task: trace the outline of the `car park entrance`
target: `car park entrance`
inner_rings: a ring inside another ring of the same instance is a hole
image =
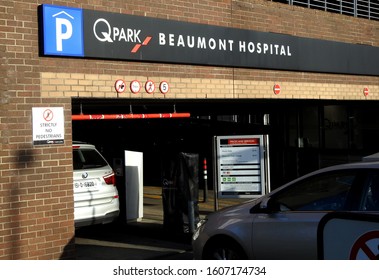
[[[117,114],[140,115],[158,115],[162,113],[174,113],[179,114],[188,113],[191,117],[163,118],[135,118],[111,119],[73,120],[72,124],[73,130],[73,140],[84,141],[95,145],[112,166],[115,171],[117,184],[119,190],[121,207],[121,216],[125,215],[123,202],[125,178],[123,172],[116,172],[123,167],[124,150],[135,151],[143,153],[144,176],[143,180],[145,186],[163,186],[162,177],[164,170],[163,164],[170,156],[181,153],[189,153],[198,155],[199,171],[204,168],[200,166],[205,158],[209,166],[208,172],[211,174],[212,158],[212,142],[215,135],[255,133],[261,133],[270,127],[263,125],[263,112],[258,111],[253,115],[247,109],[246,105],[236,104],[231,109],[228,103],[217,101],[207,104],[201,104],[195,101],[191,104],[190,102],[165,102],[118,100],[111,102],[107,100],[73,100],[73,115],[113,115]],[[208,175],[208,187],[213,190],[212,176]],[[203,176],[199,176],[200,189],[204,189]],[[237,114],[238,108],[241,112]]]
[[[212,174],[212,142],[214,136],[235,135],[268,134],[270,138],[270,173],[275,175],[270,178],[272,188],[313,170],[338,163],[360,160],[363,155],[373,153],[371,143],[379,137],[367,130],[377,122],[375,101],[371,105],[345,102],[332,102],[286,101],[250,101],[214,100],[205,102],[196,100],[181,100],[79,99],[73,98],[72,103],[72,115],[146,114],[175,113],[186,113],[191,117],[177,118],[100,119],[83,121],[77,120],[72,121],[73,139],[92,143],[100,150],[115,170],[117,166],[123,166],[121,161],[125,150],[142,152],[144,160],[144,185],[162,187],[162,165],[168,154],[183,152],[199,154],[200,164],[206,158],[208,165],[208,188],[213,189]],[[118,174],[117,179],[120,188],[124,188],[122,174]],[[200,189],[204,188],[203,179],[200,175]],[[371,133],[370,138],[365,137],[367,132]],[[356,135],[360,132],[361,136]]]
[[[376,123],[375,108],[377,104],[373,102],[370,106],[350,103],[319,102],[315,105],[309,102],[291,101],[229,102],[217,100],[203,104],[195,100],[179,102],[175,100],[156,101],[150,100],[130,100],[72,99],[72,115],[105,114],[156,114],[172,112],[181,113],[188,113],[190,117],[178,118],[140,118],[77,120],[72,120],[73,140],[80,140],[94,144],[114,167],[120,196],[120,219],[126,222],[125,203],[125,176],[117,171],[118,166],[123,168],[123,156],[125,150],[143,152],[143,172],[144,190],[154,187],[161,206],[153,215],[159,215],[158,224],[143,224],[153,231],[163,232],[165,215],[163,206],[164,186],[162,179],[164,162],[173,154],[183,152],[199,155],[200,165],[206,158],[208,167],[207,188],[214,191],[214,183],[212,179],[212,142],[215,136],[266,134],[270,136],[270,169],[272,189],[310,171],[333,164],[360,160],[362,155],[370,154],[371,143],[376,139],[376,134],[370,133],[370,138],[365,137],[367,130]],[[205,188],[203,177],[199,175],[199,204],[203,207],[202,198]],[[147,216],[151,215],[150,202],[143,206]],[[216,210],[212,208],[205,210],[200,208],[200,215],[205,215]],[[357,131],[361,132],[360,136],[355,135]]]
[[[188,100],[166,99],[162,100],[144,99],[88,99],[72,98],[72,115],[135,114],[188,113],[191,117],[179,118],[154,118],[72,121],[73,140],[79,140],[95,144],[105,155],[109,163],[118,162],[124,150],[132,150],[144,152],[145,182],[150,185],[161,185],[160,161],[168,151],[199,153],[201,163],[205,157],[208,163],[208,168],[212,166],[211,146],[214,136],[264,134],[269,135],[270,162],[271,174],[275,174],[271,179],[272,188],[311,171],[335,164],[360,160],[364,156],[377,152],[376,144],[379,139],[379,133],[377,129],[379,122],[376,111],[379,102],[340,101],[274,100]],[[212,176],[208,173],[208,184],[212,187]]]

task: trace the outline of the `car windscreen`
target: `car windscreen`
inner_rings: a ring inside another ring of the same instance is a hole
[[[73,169],[75,170],[86,169],[103,167],[108,165],[106,161],[104,159],[96,150],[86,149],[73,149]]]

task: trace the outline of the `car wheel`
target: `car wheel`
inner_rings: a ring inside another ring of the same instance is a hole
[[[241,248],[236,242],[228,240],[222,240],[224,241],[219,241],[215,242],[209,246],[204,250],[204,256],[203,258],[207,260],[245,260],[247,259],[246,255]]]

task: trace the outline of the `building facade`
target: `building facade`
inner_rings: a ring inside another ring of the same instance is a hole
[[[373,142],[378,139],[376,105],[379,98],[379,68],[376,64],[379,51],[379,25],[378,21],[262,0],[186,1],[83,1],[1,1],[1,43],[0,152],[1,156],[0,219],[0,259],[56,259],[75,258],[72,176],[72,142],[75,129],[93,133],[92,122],[81,122],[78,126],[72,119],[73,115],[129,113],[157,113],[142,109],[158,103],[163,114],[169,105],[171,113],[186,108],[198,119],[207,118],[219,109],[218,120],[224,115],[237,115],[241,111],[247,111],[246,116],[259,118],[258,124],[263,124],[260,117],[268,113],[274,129],[269,130],[273,146],[273,165],[277,171],[288,163],[294,163],[299,168],[280,174],[284,179],[298,175],[303,162],[312,161],[308,168],[320,167],[320,162],[335,162],[374,151]],[[61,29],[48,29],[49,21],[58,17],[47,8],[71,7],[84,18],[83,34],[73,45],[74,50],[64,51],[66,40],[71,39],[69,24],[71,16],[54,21]],[[40,137],[38,131],[51,115],[49,109],[58,121],[59,134],[53,127],[43,127]],[[98,30],[89,25],[90,20],[98,24]],[[109,23],[108,17],[113,18],[119,25]],[[90,39],[87,30],[95,30]],[[55,32],[56,38],[52,39],[49,32]]]

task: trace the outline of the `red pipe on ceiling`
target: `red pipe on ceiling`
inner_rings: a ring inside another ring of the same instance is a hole
[[[152,114],[101,114],[79,115],[72,115],[72,120],[107,120],[126,119],[142,119],[163,118],[188,118],[190,117],[190,113],[156,113]]]

